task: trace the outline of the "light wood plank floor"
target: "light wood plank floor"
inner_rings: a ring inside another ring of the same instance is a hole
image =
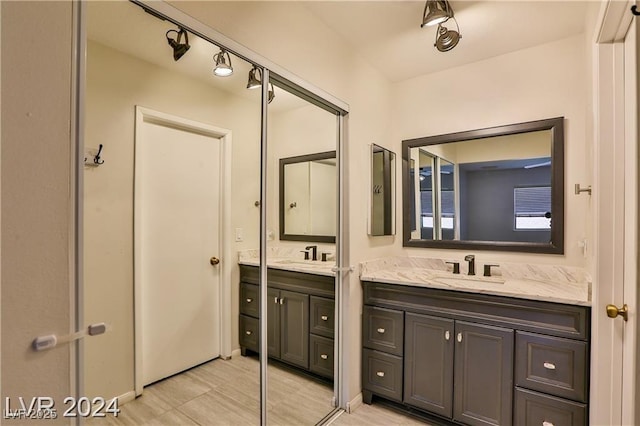
[[[142,396],[120,407],[121,411],[117,417],[95,418],[87,419],[86,425],[123,426],[161,426],[191,426],[256,425],[260,424],[259,405],[259,364],[257,358],[237,356],[230,360],[215,360],[146,387]],[[270,365],[268,372],[268,424],[277,426],[314,425],[332,410],[331,401],[334,388],[329,384],[318,381],[277,365]],[[424,425],[424,422],[379,405],[362,405],[352,414],[343,414],[331,424],[337,425],[385,425]]]

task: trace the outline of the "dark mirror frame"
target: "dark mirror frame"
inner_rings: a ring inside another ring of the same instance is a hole
[[[336,239],[335,235],[331,236],[321,235],[312,235],[290,234],[285,234],[285,214],[283,206],[285,202],[284,181],[284,169],[287,164],[291,164],[312,161],[336,158],[336,150],[319,153],[285,158],[279,159],[279,236],[280,240],[312,242],[329,243],[335,243]]]
[[[514,124],[406,140],[402,142],[403,247],[411,247],[450,249],[509,251],[554,254],[564,254],[564,116],[548,119]],[[514,242],[502,241],[440,240],[419,240],[411,239],[411,193],[410,170],[410,148],[480,139],[538,131],[551,129],[551,191],[552,197],[551,206],[553,217],[551,228],[551,239],[549,243]]]

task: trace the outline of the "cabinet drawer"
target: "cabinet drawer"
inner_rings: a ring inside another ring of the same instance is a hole
[[[363,312],[363,346],[372,349],[374,349],[395,355],[402,356],[403,352],[403,345],[404,323],[403,312],[389,309],[374,307],[365,305]]]
[[[363,388],[374,393],[396,401],[402,402],[402,377],[403,373],[402,358],[384,353],[368,349],[363,349],[363,373],[362,384]]]
[[[585,342],[524,332],[518,332],[516,336],[516,385],[523,387],[582,402],[587,402],[587,346]]]
[[[315,335],[310,335],[310,370],[315,373],[332,379],[334,371],[334,341],[335,340]]]
[[[243,315],[239,315],[239,338],[240,346],[244,347],[251,350],[258,352],[259,348],[259,320],[255,318],[250,317]]]
[[[330,338],[334,338],[335,310],[335,302],[333,299],[311,296],[310,299],[310,332],[314,334]]]
[[[587,413],[587,409],[586,404],[578,403],[551,396],[546,395],[524,389],[516,388],[515,395],[515,405],[514,424],[524,426],[581,426],[586,425]]]
[[[251,316],[257,318],[259,317],[259,286],[242,282],[240,284],[240,313]]]

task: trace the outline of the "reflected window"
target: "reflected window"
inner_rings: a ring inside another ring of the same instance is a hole
[[[549,230],[551,227],[551,186],[540,186],[538,187],[518,187],[514,188],[514,204],[515,230]]]

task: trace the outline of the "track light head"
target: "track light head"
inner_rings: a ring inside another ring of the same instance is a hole
[[[249,72],[248,78],[247,89],[256,89],[261,87],[262,73],[261,69],[260,69],[256,66],[254,66]]]
[[[460,33],[457,31],[448,29],[442,25],[438,25],[438,28],[436,36],[436,41],[434,45],[438,51],[444,52],[448,51],[452,49],[458,44],[461,37]]]
[[[438,25],[453,17],[453,11],[448,1],[446,0],[427,0],[423,13],[423,20],[421,27]]]
[[[168,44],[173,48],[173,55],[174,61],[178,61],[190,48],[188,40],[188,34],[185,29],[180,28],[180,31],[172,30],[167,31],[166,36]],[[168,34],[173,32],[177,34],[177,39],[172,39]],[[180,43],[183,33],[185,37],[185,44]]]
[[[213,71],[215,75],[223,77],[230,76],[233,72],[233,68],[231,63],[231,59],[229,53],[225,50],[221,48],[220,52],[214,55],[213,58],[215,62],[215,66]]]

